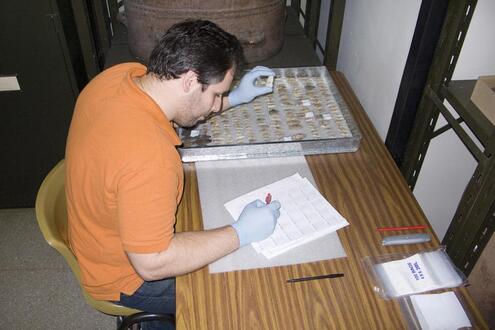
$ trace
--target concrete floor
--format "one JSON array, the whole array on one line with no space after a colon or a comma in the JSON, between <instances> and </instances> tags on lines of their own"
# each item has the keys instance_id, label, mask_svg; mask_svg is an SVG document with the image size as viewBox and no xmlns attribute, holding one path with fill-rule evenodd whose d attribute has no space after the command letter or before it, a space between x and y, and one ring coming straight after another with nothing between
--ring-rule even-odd
<instances>
[{"instance_id":1,"label":"concrete floor","mask_svg":"<svg viewBox=\"0 0 495 330\"><path fill-rule=\"evenodd\" d=\"M71 329L112 329L117 328L115 318L96 311L86 304L80 291L78 283L62 256L48 245L42 236L35 217L34 209L8 209L0 211L0 315L0 329L58 329L62 330Z\"/></svg>"},{"instance_id":2,"label":"concrete floor","mask_svg":"<svg viewBox=\"0 0 495 330\"><path fill-rule=\"evenodd\" d=\"M95 311L85 303L76 280L63 258L45 242L38 227L33 209L0 209L0 315L0 329L114 329L116 325L115 318ZM321 65L303 31L298 24L294 14L290 14L288 18L284 45L279 54L264 62L252 64L266 65L272 67L284 67ZM495 310L494 305L495 291L493 278L486 274L493 274L494 265L488 261L493 259L493 237L487 249L491 253L491 257L485 257L477 266L470 277L470 289L491 327L495 329ZM109 51L106 62L106 67L133 59L128 50L125 30L120 26ZM492 291L486 291L490 286Z\"/></svg>"}]
</instances>

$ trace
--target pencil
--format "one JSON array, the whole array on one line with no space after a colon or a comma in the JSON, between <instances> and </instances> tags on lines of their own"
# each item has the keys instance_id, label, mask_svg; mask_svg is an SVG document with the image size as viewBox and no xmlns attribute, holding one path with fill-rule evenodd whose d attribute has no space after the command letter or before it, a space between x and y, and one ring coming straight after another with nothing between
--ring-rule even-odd
<instances>
[{"instance_id":1,"label":"pencil","mask_svg":"<svg viewBox=\"0 0 495 330\"><path fill-rule=\"evenodd\" d=\"M335 274L329 274L313 276L308 277L296 278L287 280L287 283L303 282L304 281L317 280L321 279L334 278L342 277L345 275L342 273L337 273Z\"/></svg>"},{"instance_id":2,"label":"pencil","mask_svg":"<svg viewBox=\"0 0 495 330\"><path fill-rule=\"evenodd\" d=\"M417 225L413 226L409 226L391 227L386 227L378 228L376 229L380 232L387 231L391 231L408 230L421 229L425 229L428 227L425 225Z\"/></svg>"}]
</instances>

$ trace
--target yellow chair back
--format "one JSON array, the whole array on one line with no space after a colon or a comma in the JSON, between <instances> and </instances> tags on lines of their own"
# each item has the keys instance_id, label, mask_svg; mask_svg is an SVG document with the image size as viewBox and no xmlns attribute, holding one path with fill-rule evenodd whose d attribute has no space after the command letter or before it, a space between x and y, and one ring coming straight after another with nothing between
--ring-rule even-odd
<instances>
[{"instance_id":1,"label":"yellow chair back","mask_svg":"<svg viewBox=\"0 0 495 330\"><path fill-rule=\"evenodd\" d=\"M37 220L42 233L46 241L63 256L71 268L79 283L86 302L95 309L106 314L118 316L128 316L141 311L134 309L122 306L106 301L95 300L86 291L82 285L80 275L80 269L76 258L69 246L67 234L67 208L65 192L65 163L62 159L48 174L45 178L38 192L36 200L35 208Z\"/></svg>"}]
</instances>

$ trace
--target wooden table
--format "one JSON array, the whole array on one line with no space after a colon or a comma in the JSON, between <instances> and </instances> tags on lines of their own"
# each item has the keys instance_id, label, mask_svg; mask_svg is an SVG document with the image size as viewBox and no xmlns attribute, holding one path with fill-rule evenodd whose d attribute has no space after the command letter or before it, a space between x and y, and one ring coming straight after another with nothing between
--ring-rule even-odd
<instances>
[{"instance_id":1,"label":"wooden table","mask_svg":"<svg viewBox=\"0 0 495 330\"><path fill-rule=\"evenodd\" d=\"M339 236L347 255L345 258L288 266L215 274L209 274L207 267L177 278L177 329L400 329L406 326L397 301L385 301L375 293L361 263L362 257L400 252L413 252L438 246L439 242L430 226L428 232L434 237L431 243L386 247L381 245L382 235L376 231L376 227L429 224L399 171L343 75L332 71L332 76L350 108L363 136L359 150L351 153L305 156L320 191L335 208L349 221L350 225L338 231ZM195 169L193 164L185 164L186 173L184 196L179 209L177 223L177 231L202 230L201 210ZM339 272L346 274L341 278L287 284L286 280L291 278ZM487 326L466 290L460 289L476 322L482 328Z\"/></svg>"}]
</instances>

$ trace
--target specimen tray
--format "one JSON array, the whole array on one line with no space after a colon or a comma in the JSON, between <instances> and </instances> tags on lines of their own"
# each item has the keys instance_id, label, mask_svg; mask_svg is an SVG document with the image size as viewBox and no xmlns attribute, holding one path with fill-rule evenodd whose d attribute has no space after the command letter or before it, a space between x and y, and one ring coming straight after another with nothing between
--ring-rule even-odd
<instances>
[{"instance_id":1,"label":"specimen tray","mask_svg":"<svg viewBox=\"0 0 495 330\"><path fill-rule=\"evenodd\" d=\"M325 67L315 67L279 68L273 70L276 74L273 84L273 93L258 97L252 102L235 107L214 116L191 128L179 128L178 132L183 144L179 149L183 162L189 162L227 159L235 159L290 156L329 153L353 152L358 149L361 135L343 98Z\"/></svg>"}]
</instances>

